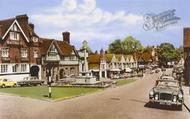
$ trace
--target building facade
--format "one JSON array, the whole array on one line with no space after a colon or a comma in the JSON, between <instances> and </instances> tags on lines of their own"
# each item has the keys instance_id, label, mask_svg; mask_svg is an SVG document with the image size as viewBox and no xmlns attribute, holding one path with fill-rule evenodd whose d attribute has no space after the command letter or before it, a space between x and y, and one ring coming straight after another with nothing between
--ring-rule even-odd
<instances>
[{"instance_id":1,"label":"building facade","mask_svg":"<svg viewBox=\"0 0 190 119\"><path fill-rule=\"evenodd\" d=\"M19 15L14 18L3 20L0 21L0 77L6 77L13 80L21 80L24 78L22 77L31 76L36 76L40 78L41 76L40 53L40 47L41 43L37 34L35 33L33 24L29 23L28 16L26 15Z\"/></svg>"},{"instance_id":2,"label":"building facade","mask_svg":"<svg viewBox=\"0 0 190 119\"><path fill-rule=\"evenodd\" d=\"M184 43L183 42L184 46L183 44L184 50L184 62L185 60L184 65L184 75L185 83L186 85L190 85L190 28L184 28L184 35L183 33Z\"/></svg>"},{"instance_id":3,"label":"building facade","mask_svg":"<svg viewBox=\"0 0 190 119\"><path fill-rule=\"evenodd\" d=\"M45 79L46 79L47 75L47 71L50 66L51 70L51 76L52 80L56 80L54 81L64 78L74 76L74 77L79 75L79 57L78 53L75 49L75 47L70 44L70 33L68 32L64 32L63 35L63 40L57 40L44 38L40 38L42 41L41 55L42 55L42 78Z\"/></svg>"},{"instance_id":4,"label":"building facade","mask_svg":"<svg viewBox=\"0 0 190 119\"><path fill-rule=\"evenodd\" d=\"M108 54L101 51L100 54L89 54L88 61L89 70L92 72L95 77L100 78L112 78L112 77L121 73L123 73L130 69L134 69L138 67L138 65L137 61L134 57L133 55L129 55L115 54Z\"/></svg>"}]
</instances>

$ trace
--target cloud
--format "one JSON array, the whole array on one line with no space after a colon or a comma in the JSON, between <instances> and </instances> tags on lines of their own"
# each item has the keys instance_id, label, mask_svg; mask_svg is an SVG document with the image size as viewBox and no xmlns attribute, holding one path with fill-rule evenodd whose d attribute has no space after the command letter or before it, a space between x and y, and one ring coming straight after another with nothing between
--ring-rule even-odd
<instances>
[{"instance_id":1,"label":"cloud","mask_svg":"<svg viewBox=\"0 0 190 119\"><path fill-rule=\"evenodd\" d=\"M129 29L134 27L138 25L140 23L142 23L142 16L124 11L121 10L113 12L107 11L98 7L95 0L84 0L80 3L76 0L63 0L61 4L57 6L40 10L39 9L38 13L33 13L31 16L32 21L36 24L41 26L42 27L50 29L59 29L54 31L49 30L48 34L44 32L45 36L53 36L50 34L55 34L60 35L60 31L61 32L65 30L71 32L72 38L72 39L83 40L102 40L110 38L109 39L111 40L120 33L125 33L130 30ZM51 33L54 32L56 33Z\"/></svg>"}]
</instances>

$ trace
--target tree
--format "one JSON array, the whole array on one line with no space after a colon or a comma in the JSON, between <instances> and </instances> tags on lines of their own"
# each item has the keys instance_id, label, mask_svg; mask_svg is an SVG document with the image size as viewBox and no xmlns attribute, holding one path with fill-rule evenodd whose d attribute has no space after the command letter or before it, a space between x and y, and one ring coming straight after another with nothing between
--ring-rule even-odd
<instances>
[{"instance_id":1,"label":"tree","mask_svg":"<svg viewBox=\"0 0 190 119\"><path fill-rule=\"evenodd\" d=\"M127 37L123 40L123 41L119 39L118 39L114 41L110 44L109 45L108 50L110 53L121 54L131 54L138 51L141 51L143 48L142 43L141 45L140 41L137 40L131 36Z\"/></svg>"},{"instance_id":2,"label":"tree","mask_svg":"<svg viewBox=\"0 0 190 119\"><path fill-rule=\"evenodd\" d=\"M114 41L110 44L109 45L108 50L110 53L119 54L123 53L123 44L121 40L119 39L118 39Z\"/></svg>"},{"instance_id":3,"label":"tree","mask_svg":"<svg viewBox=\"0 0 190 119\"><path fill-rule=\"evenodd\" d=\"M180 61L181 59L181 57L182 59L184 54L183 47L181 46L178 48L176 48L176 55L177 53L176 57L176 61Z\"/></svg>"},{"instance_id":4,"label":"tree","mask_svg":"<svg viewBox=\"0 0 190 119\"><path fill-rule=\"evenodd\" d=\"M130 54L134 53L138 51L142 51L143 47L141 43L139 43L141 42L137 40L131 36L130 36L126 38L125 38L123 42L124 54Z\"/></svg>"},{"instance_id":5,"label":"tree","mask_svg":"<svg viewBox=\"0 0 190 119\"><path fill-rule=\"evenodd\" d=\"M158 58L161 64L166 66L168 62L176 61L177 54L175 48L172 44L168 43L164 43L160 44L160 45L157 50Z\"/></svg>"}]
</instances>

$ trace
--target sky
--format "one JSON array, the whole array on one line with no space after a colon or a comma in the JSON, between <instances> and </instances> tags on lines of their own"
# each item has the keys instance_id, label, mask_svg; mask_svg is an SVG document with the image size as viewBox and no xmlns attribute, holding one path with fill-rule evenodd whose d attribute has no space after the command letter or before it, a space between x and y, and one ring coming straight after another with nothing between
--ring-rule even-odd
<instances>
[{"instance_id":1,"label":"sky","mask_svg":"<svg viewBox=\"0 0 190 119\"><path fill-rule=\"evenodd\" d=\"M132 36L141 42L144 46L151 45L158 45L164 42L169 42L173 44L178 47L183 45L183 27L190 27L190 15L188 15L188 11L190 11L190 0L0 0L0 19L5 19L15 17L16 15L27 14L29 18L29 22L32 22L35 26L35 31L40 37L44 37L57 39L62 40L62 32L67 31L71 32L71 44L75 46L77 49L81 47L83 41L86 40L93 51L103 49L107 49L109 44L116 39L123 39L128 36ZM175 9L175 16L180 17L180 20L176 24L167 26L163 29L158 31L154 29L148 30L147 31L143 29L144 20L144 16L149 13L154 14L158 14L171 9Z\"/></svg>"}]
</instances>

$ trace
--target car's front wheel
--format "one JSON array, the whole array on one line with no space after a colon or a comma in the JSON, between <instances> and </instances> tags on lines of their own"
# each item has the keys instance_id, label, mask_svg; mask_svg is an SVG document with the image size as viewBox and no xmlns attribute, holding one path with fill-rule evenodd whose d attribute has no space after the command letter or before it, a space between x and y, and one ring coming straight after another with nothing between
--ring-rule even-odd
<instances>
[{"instance_id":1,"label":"car's front wheel","mask_svg":"<svg viewBox=\"0 0 190 119\"><path fill-rule=\"evenodd\" d=\"M13 87L16 87L18 85L14 84Z\"/></svg>"},{"instance_id":2,"label":"car's front wheel","mask_svg":"<svg viewBox=\"0 0 190 119\"><path fill-rule=\"evenodd\" d=\"M2 88L5 88L5 84L4 85L3 83Z\"/></svg>"}]
</instances>

